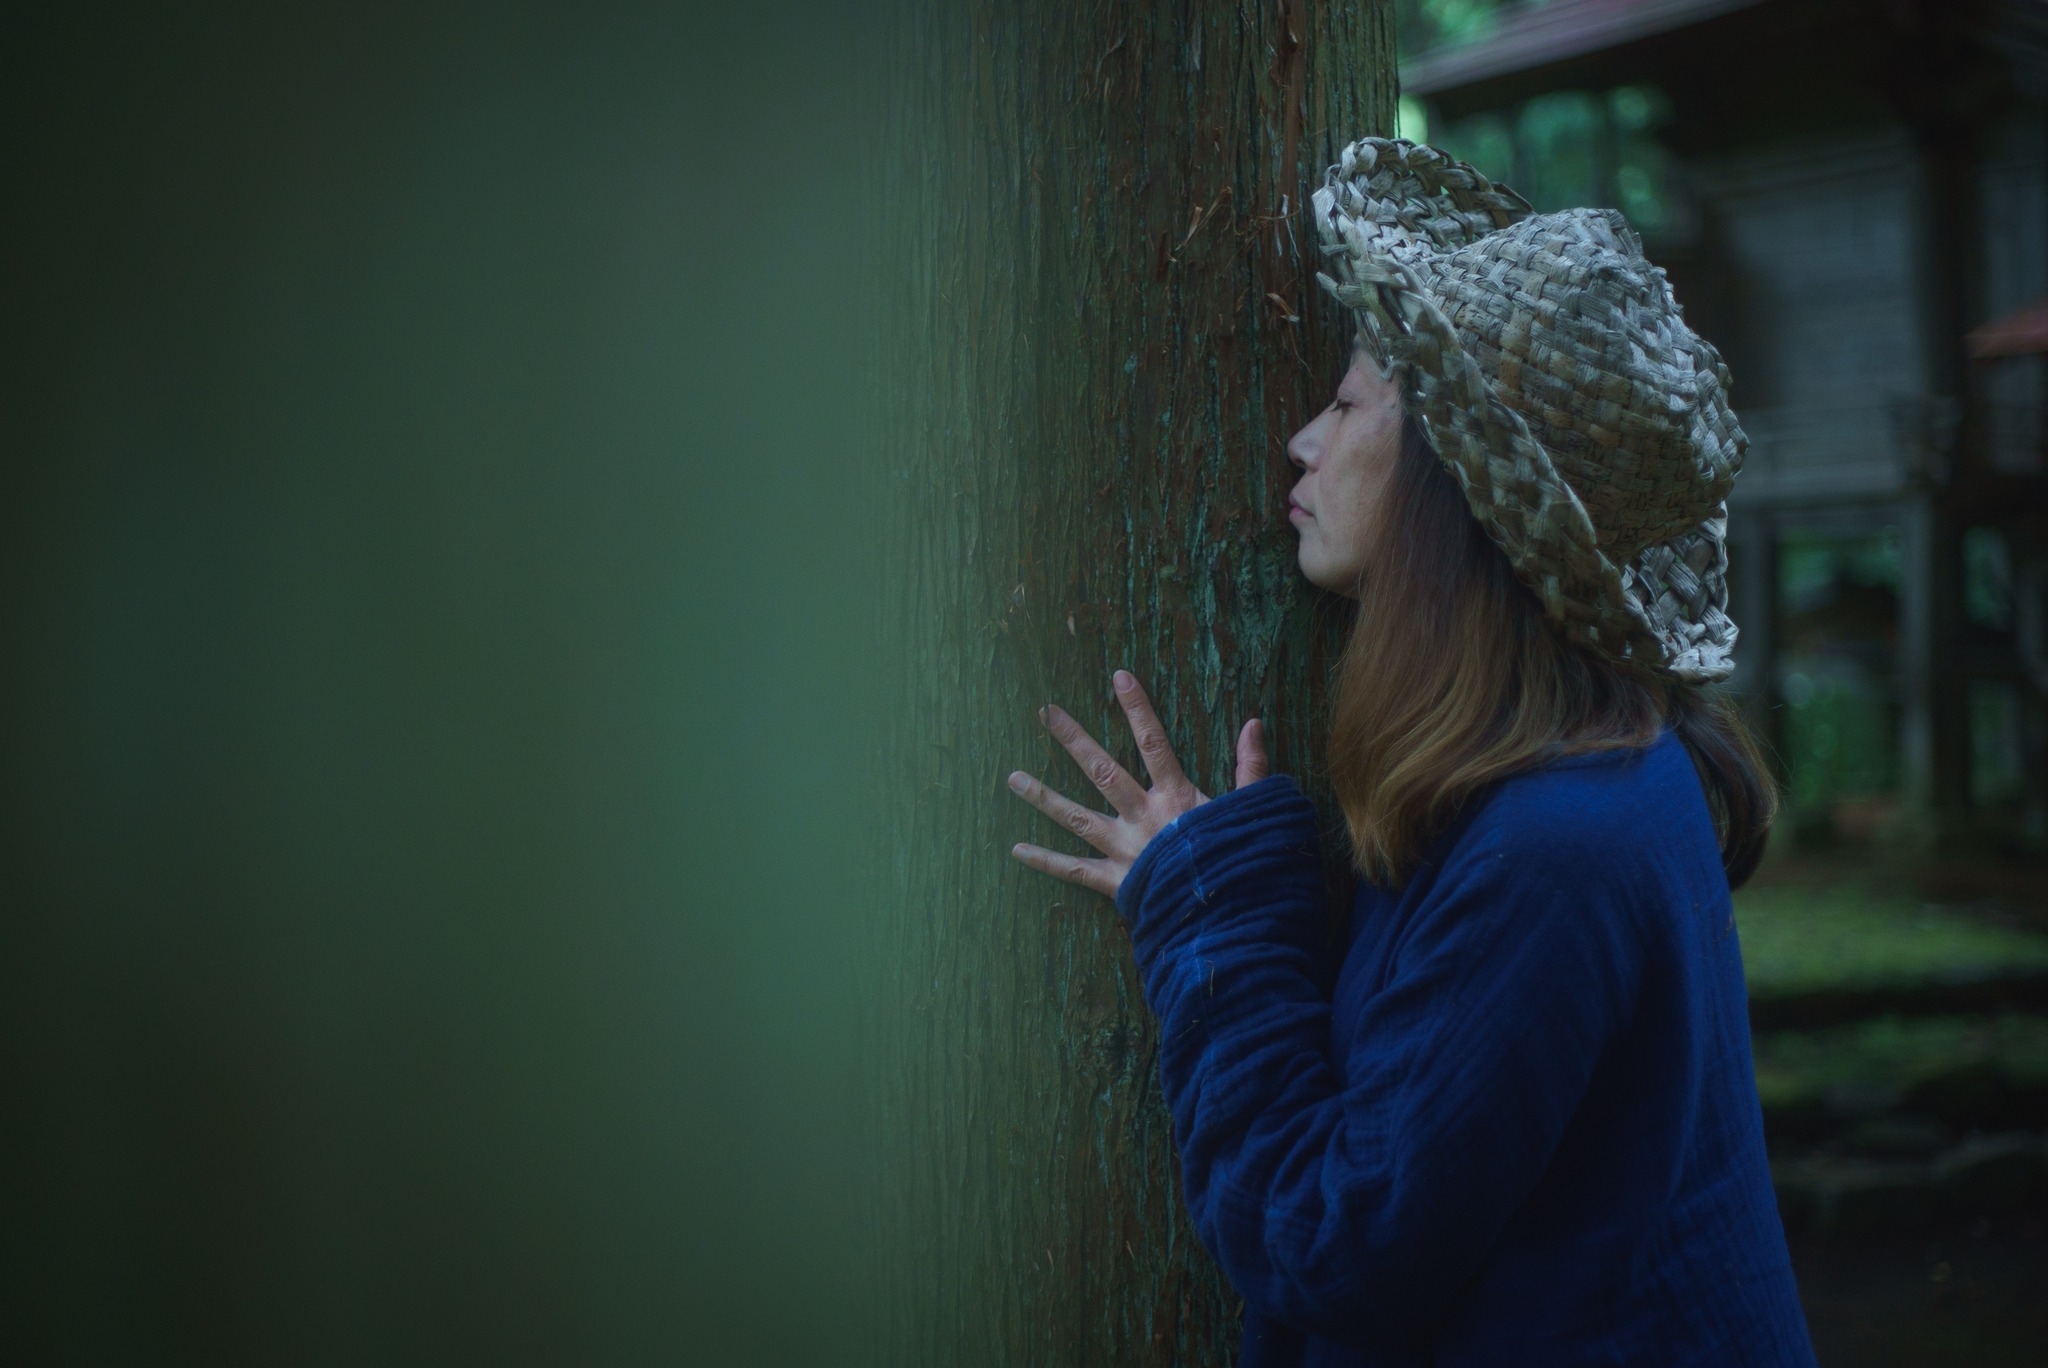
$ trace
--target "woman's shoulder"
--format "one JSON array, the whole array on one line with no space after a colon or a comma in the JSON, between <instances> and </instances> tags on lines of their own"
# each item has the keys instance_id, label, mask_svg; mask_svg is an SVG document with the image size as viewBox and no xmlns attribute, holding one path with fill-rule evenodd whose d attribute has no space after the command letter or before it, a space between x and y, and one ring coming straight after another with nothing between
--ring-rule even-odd
<instances>
[{"instance_id":1,"label":"woman's shoulder","mask_svg":"<svg viewBox=\"0 0 2048 1368\"><path fill-rule=\"evenodd\" d=\"M1675 913L1727 897L1716 835L1687 750L1669 731L1649 746L1565 757L1500 782L1468 809L1399 898L1408 907L1402 943L1429 953L1445 945L1482 946L1488 963L1508 941L1523 947L1513 953L1594 954L1604 963L1629 964Z\"/></svg>"},{"instance_id":2,"label":"woman's shoulder","mask_svg":"<svg viewBox=\"0 0 2048 1368\"><path fill-rule=\"evenodd\" d=\"M1593 862L1610 869L1630 863L1631 857L1669 848L1674 840L1688 846L1703 842L1718 855L1718 844L1695 770L1681 740L1668 728L1649 746L1568 755L1503 780L1478 801L1445 853L1448 859L1481 855L1508 856L1525 872L1551 868L1580 877Z\"/></svg>"}]
</instances>

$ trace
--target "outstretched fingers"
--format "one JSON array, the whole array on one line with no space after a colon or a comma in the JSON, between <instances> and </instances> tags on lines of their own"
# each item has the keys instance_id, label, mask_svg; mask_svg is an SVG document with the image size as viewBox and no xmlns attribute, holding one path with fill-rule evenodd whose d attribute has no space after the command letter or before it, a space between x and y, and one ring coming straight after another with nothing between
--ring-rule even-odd
<instances>
[{"instance_id":1,"label":"outstretched fingers","mask_svg":"<svg viewBox=\"0 0 2048 1368\"><path fill-rule=\"evenodd\" d=\"M1057 705L1048 705L1040 714L1048 728L1118 813L1127 818L1139 812L1147 801L1145 791L1085 729Z\"/></svg>"},{"instance_id":2,"label":"outstretched fingers","mask_svg":"<svg viewBox=\"0 0 2048 1368\"><path fill-rule=\"evenodd\" d=\"M1012 855L1029 867L1057 878L1086 887L1113 899L1117 894L1121 878L1109 861L1074 857L1026 843L1019 843L1013 846Z\"/></svg>"},{"instance_id":3,"label":"outstretched fingers","mask_svg":"<svg viewBox=\"0 0 2048 1368\"><path fill-rule=\"evenodd\" d=\"M1183 771L1160 722L1143 688L1131 673L1119 669L1113 677L1114 688L1125 712L1146 770L1155 788L1177 793L1192 788Z\"/></svg>"},{"instance_id":4,"label":"outstretched fingers","mask_svg":"<svg viewBox=\"0 0 2048 1368\"><path fill-rule=\"evenodd\" d=\"M1116 826L1106 815L1072 801L1034 777L1020 771L1012 774L1008 782L1012 790L1048 817L1056 821L1103 853L1113 855L1119 853L1115 848Z\"/></svg>"}]
</instances>

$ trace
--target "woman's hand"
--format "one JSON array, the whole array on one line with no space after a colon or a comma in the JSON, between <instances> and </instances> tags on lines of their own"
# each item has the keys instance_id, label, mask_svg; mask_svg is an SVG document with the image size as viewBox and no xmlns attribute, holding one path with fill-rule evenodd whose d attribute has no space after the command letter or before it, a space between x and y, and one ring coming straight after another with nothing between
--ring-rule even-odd
<instances>
[{"instance_id":1,"label":"woman's hand","mask_svg":"<svg viewBox=\"0 0 2048 1368\"><path fill-rule=\"evenodd\" d=\"M1113 682L1153 787L1143 788L1068 714L1051 704L1041 711L1040 717L1112 806L1114 817L1079 805L1024 772L1011 773L1008 784L1026 801L1088 842L1103 858L1077 858L1025 843L1014 845L1012 854L1029 867L1113 897L1143 848L1173 819L1210 800L1187 779L1141 685L1129 672L1116 671ZM1243 726L1236 743L1236 787L1267 777L1268 769L1260 720L1253 718Z\"/></svg>"}]
</instances>

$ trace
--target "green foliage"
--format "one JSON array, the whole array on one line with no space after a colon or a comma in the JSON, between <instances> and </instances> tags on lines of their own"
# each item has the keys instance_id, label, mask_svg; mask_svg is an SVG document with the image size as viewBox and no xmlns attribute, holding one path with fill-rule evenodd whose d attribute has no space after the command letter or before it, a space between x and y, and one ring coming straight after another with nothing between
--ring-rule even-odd
<instances>
[{"instance_id":1,"label":"green foliage","mask_svg":"<svg viewBox=\"0 0 2048 1368\"><path fill-rule=\"evenodd\" d=\"M1886 527L1880 534L1868 537L1838 538L1788 536L1779 542L1779 590L1782 609L1791 614L1805 613L1823 605L1845 585L1896 589L1903 583L1903 544L1897 527Z\"/></svg>"},{"instance_id":2,"label":"green foliage","mask_svg":"<svg viewBox=\"0 0 2048 1368\"><path fill-rule=\"evenodd\" d=\"M1633 84L1601 93L1578 90L1544 93L1514 108L1477 113L1433 130L1436 145L1523 193L1540 213L1579 207L1618 207L1640 232L1651 238L1677 229L1681 221L1671 190L1671 159L1655 136L1671 116L1670 101L1654 87Z\"/></svg>"},{"instance_id":3,"label":"green foliage","mask_svg":"<svg viewBox=\"0 0 2048 1368\"><path fill-rule=\"evenodd\" d=\"M1642 235L1653 238L1677 228L1678 215L1670 190L1672 158L1654 135L1671 119L1673 111L1669 99L1655 87L1637 85L1617 88L1607 95L1609 125L1613 142L1612 200Z\"/></svg>"},{"instance_id":4,"label":"green foliage","mask_svg":"<svg viewBox=\"0 0 2048 1368\"><path fill-rule=\"evenodd\" d=\"M1608 97L1610 111L1615 127L1624 132L1636 133L1653 131L1670 117L1671 109L1668 99L1653 87L1630 86L1614 89Z\"/></svg>"},{"instance_id":5,"label":"green foliage","mask_svg":"<svg viewBox=\"0 0 2048 1368\"><path fill-rule=\"evenodd\" d=\"M1888 986L2048 969L2048 937L2001 925L1969 913L1922 904L1902 893L1887 894L1859 887L1814 888L1782 885L1746 888L1736 895L1736 914L1750 990L1755 996L1773 996L1827 988Z\"/></svg>"},{"instance_id":6,"label":"green foliage","mask_svg":"<svg viewBox=\"0 0 2048 1368\"><path fill-rule=\"evenodd\" d=\"M1417 143L1430 143L1429 119L1426 106L1419 100L1404 95L1398 102L1395 136Z\"/></svg>"},{"instance_id":7,"label":"green foliage","mask_svg":"<svg viewBox=\"0 0 2048 1368\"><path fill-rule=\"evenodd\" d=\"M1988 527L1977 527L1966 530L1962 543L1964 567L1964 593L1966 613L1973 623L1996 630L2008 630L2012 627L2013 611L2012 567L2010 553L2004 537L1998 530Z\"/></svg>"},{"instance_id":8,"label":"green foliage","mask_svg":"<svg viewBox=\"0 0 2048 1368\"><path fill-rule=\"evenodd\" d=\"M1796 814L1824 814L1837 799L1887 794L1897 788L1899 779L1895 739L1895 710L1888 686L1852 669L1829 669L1826 661L1797 661L1783 676L1781 687L1786 705L1781 726L1790 806Z\"/></svg>"},{"instance_id":9,"label":"green foliage","mask_svg":"<svg viewBox=\"0 0 2048 1368\"><path fill-rule=\"evenodd\" d=\"M1402 56L1411 56L1431 48L1475 40L1491 30L1504 0L1398 0L1396 14L1399 50Z\"/></svg>"},{"instance_id":10,"label":"green foliage","mask_svg":"<svg viewBox=\"0 0 2048 1368\"><path fill-rule=\"evenodd\" d=\"M1608 198L1602 172L1607 131L1604 102L1585 91L1560 91L1537 96L1523 105L1515 123L1518 148L1517 186L1539 210L1548 211L1579 206L1597 206Z\"/></svg>"},{"instance_id":11,"label":"green foliage","mask_svg":"<svg viewBox=\"0 0 2048 1368\"><path fill-rule=\"evenodd\" d=\"M1794 814L1814 823L1824 819L1838 799L1890 794L1899 784L1893 654L1904 559L1898 530L1890 527L1877 536L1850 538L1791 537L1780 544L1778 592L1786 639L1776 686L1784 706L1781 738Z\"/></svg>"},{"instance_id":12,"label":"green foliage","mask_svg":"<svg viewBox=\"0 0 2048 1368\"><path fill-rule=\"evenodd\" d=\"M1469 163L1491 178L1512 181L1518 160L1514 129L1502 115L1485 113L1466 118L1437 130L1434 144L1458 160Z\"/></svg>"}]
</instances>

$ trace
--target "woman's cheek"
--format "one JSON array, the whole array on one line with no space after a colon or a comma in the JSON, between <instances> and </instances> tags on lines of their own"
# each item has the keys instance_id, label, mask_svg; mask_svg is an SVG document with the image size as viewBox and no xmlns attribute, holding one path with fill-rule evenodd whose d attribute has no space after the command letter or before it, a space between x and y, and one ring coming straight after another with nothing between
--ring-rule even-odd
<instances>
[{"instance_id":1,"label":"woman's cheek","mask_svg":"<svg viewBox=\"0 0 2048 1368\"><path fill-rule=\"evenodd\" d=\"M1354 485L1342 490L1343 497L1333 500L1328 519L1318 526L1331 545L1330 549L1333 554L1349 560L1356 552L1355 542L1363 523L1359 506L1362 501L1358 496L1360 492Z\"/></svg>"}]
</instances>

